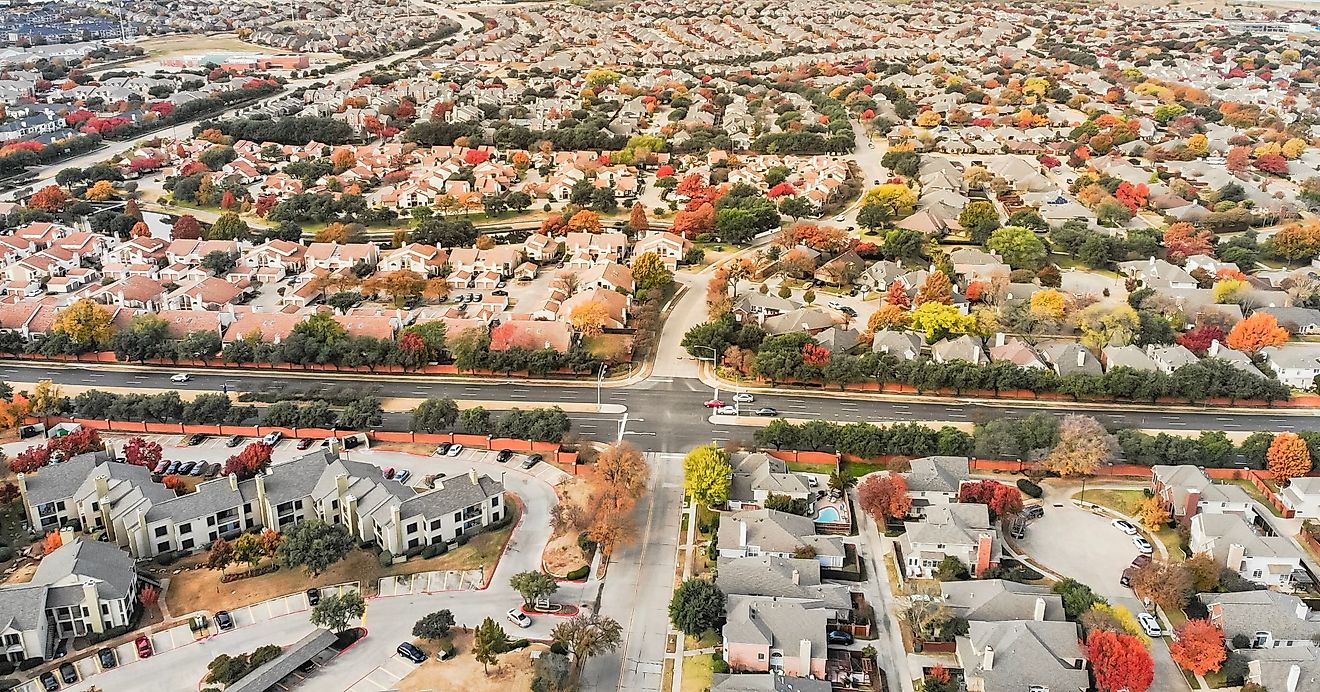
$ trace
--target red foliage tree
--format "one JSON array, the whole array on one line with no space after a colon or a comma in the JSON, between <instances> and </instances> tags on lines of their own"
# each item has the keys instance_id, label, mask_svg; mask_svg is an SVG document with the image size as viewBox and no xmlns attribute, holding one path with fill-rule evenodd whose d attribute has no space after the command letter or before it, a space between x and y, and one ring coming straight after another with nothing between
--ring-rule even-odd
<instances>
[{"instance_id":1,"label":"red foliage tree","mask_svg":"<svg viewBox=\"0 0 1320 692\"><path fill-rule=\"evenodd\" d=\"M49 185L38 190L28 201L28 207L51 212L61 212L70 201L69 196L59 187L55 185Z\"/></svg>"},{"instance_id":2,"label":"red foliage tree","mask_svg":"<svg viewBox=\"0 0 1320 692\"><path fill-rule=\"evenodd\" d=\"M236 198L233 192L229 190L225 190L222 196L220 204L221 209L226 211L232 209L236 203Z\"/></svg>"},{"instance_id":3,"label":"red foliage tree","mask_svg":"<svg viewBox=\"0 0 1320 692\"><path fill-rule=\"evenodd\" d=\"M903 308L907 308L911 306L911 301L907 293L907 289L902 283L895 281L888 286L885 299L886 303Z\"/></svg>"},{"instance_id":4,"label":"red foliage tree","mask_svg":"<svg viewBox=\"0 0 1320 692\"><path fill-rule=\"evenodd\" d=\"M31 473L49 463L50 454L48 449L44 446L33 446L21 452L8 462L10 471L16 473Z\"/></svg>"},{"instance_id":5,"label":"red foliage tree","mask_svg":"<svg viewBox=\"0 0 1320 692\"><path fill-rule=\"evenodd\" d=\"M1227 656L1223 631L1208 619L1193 619L1186 622L1176 629L1177 634L1169 648L1174 662L1197 675L1204 675L1210 672L1219 670Z\"/></svg>"},{"instance_id":6,"label":"red foliage tree","mask_svg":"<svg viewBox=\"0 0 1320 692\"><path fill-rule=\"evenodd\" d=\"M123 448L124 459L127 463L152 468L161 461L163 456L163 449L159 443L139 437L132 437L125 444Z\"/></svg>"},{"instance_id":7,"label":"red foliage tree","mask_svg":"<svg viewBox=\"0 0 1320 692\"><path fill-rule=\"evenodd\" d=\"M684 177L676 189L677 194L684 197L693 198L703 196L707 190L707 186L701 175L697 173L691 173Z\"/></svg>"},{"instance_id":8,"label":"red foliage tree","mask_svg":"<svg viewBox=\"0 0 1320 692\"><path fill-rule=\"evenodd\" d=\"M1154 664L1149 652L1138 638L1132 635L1097 629L1092 631L1087 638L1087 656L1091 663L1097 689L1101 692L1118 692L1123 689L1129 692L1145 692L1153 682Z\"/></svg>"},{"instance_id":9,"label":"red foliage tree","mask_svg":"<svg viewBox=\"0 0 1320 692\"><path fill-rule=\"evenodd\" d=\"M790 183L782 182L769 189L767 193L768 198L773 199L796 194L796 190Z\"/></svg>"},{"instance_id":10,"label":"red foliage tree","mask_svg":"<svg viewBox=\"0 0 1320 692\"><path fill-rule=\"evenodd\" d=\"M1279 175L1285 175L1288 170L1288 161L1280 154L1265 154L1258 157L1255 162L1255 167L1264 172Z\"/></svg>"},{"instance_id":11,"label":"red foliage tree","mask_svg":"<svg viewBox=\"0 0 1320 692\"><path fill-rule=\"evenodd\" d=\"M273 447L262 442L249 443L239 454L227 458L222 471L226 474L235 474L241 479L250 478L270 463Z\"/></svg>"},{"instance_id":12,"label":"red foliage tree","mask_svg":"<svg viewBox=\"0 0 1320 692\"><path fill-rule=\"evenodd\" d=\"M185 214L179 217L175 222L172 227L171 235L173 239L179 240L184 239L200 239L202 236L202 228L200 223L194 216Z\"/></svg>"},{"instance_id":13,"label":"red foliage tree","mask_svg":"<svg viewBox=\"0 0 1320 692\"><path fill-rule=\"evenodd\" d=\"M470 165L476 165L484 162L488 160L490 156L489 152L477 149L470 149L464 152L463 158L464 162Z\"/></svg>"},{"instance_id":14,"label":"red foliage tree","mask_svg":"<svg viewBox=\"0 0 1320 692\"><path fill-rule=\"evenodd\" d=\"M829 363L831 354L828 348L811 343L803 345L802 353L804 364L822 367Z\"/></svg>"},{"instance_id":15,"label":"red foliage tree","mask_svg":"<svg viewBox=\"0 0 1320 692\"><path fill-rule=\"evenodd\" d=\"M672 177L675 173L675 169L670 165L666 164L657 168L656 173L656 178Z\"/></svg>"},{"instance_id":16,"label":"red foliage tree","mask_svg":"<svg viewBox=\"0 0 1320 692\"><path fill-rule=\"evenodd\" d=\"M906 496L907 487L904 478L897 474L873 474L866 477L857 488L859 506L877 522L882 523L888 519L900 519L906 516L911 507L911 499Z\"/></svg>"},{"instance_id":17,"label":"red foliage tree","mask_svg":"<svg viewBox=\"0 0 1320 692\"><path fill-rule=\"evenodd\" d=\"M254 212L260 217L264 218L277 203L277 197L273 194L263 194L258 197L254 206Z\"/></svg>"},{"instance_id":18,"label":"red foliage tree","mask_svg":"<svg viewBox=\"0 0 1320 692\"><path fill-rule=\"evenodd\" d=\"M1213 255L1213 245L1214 235L1207 230L1199 230L1191 224L1186 222L1180 222L1171 225L1164 233L1163 242L1171 258L1184 258L1200 254Z\"/></svg>"},{"instance_id":19,"label":"red foliage tree","mask_svg":"<svg viewBox=\"0 0 1320 692\"><path fill-rule=\"evenodd\" d=\"M965 292L966 297L971 303L980 302L984 298L989 287L986 281L972 281L967 286Z\"/></svg>"},{"instance_id":20,"label":"red foliage tree","mask_svg":"<svg viewBox=\"0 0 1320 692\"><path fill-rule=\"evenodd\" d=\"M159 596L159 590L155 587L151 585L146 585L138 592L138 600L141 605L149 608L157 603Z\"/></svg>"},{"instance_id":21,"label":"red foliage tree","mask_svg":"<svg viewBox=\"0 0 1320 692\"><path fill-rule=\"evenodd\" d=\"M176 474L171 474L166 476L162 479L162 483L165 488L178 492L186 487L185 482L182 477Z\"/></svg>"},{"instance_id":22,"label":"red foliage tree","mask_svg":"<svg viewBox=\"0 0 1320 692\"><path fill-rule=\"evenodd\" d=\"M1202 324L1178 336L1176 342L1199 356L1204 356L1214 341L1223 342L1225 335L1221 328L1212 324Z\"/></svg>"},{"instance_id":23,"label":"red foliage tree","mask_svg":"<svg viewBox=\"0 0 1320 692\"><path fill-rule=\"evenodd\" d=\"M1125 181L1118 186L1115 192L1115 197L1131 211L1135 212L1146 205L1149 192L1148 187L1143 183L1139 183L1135 186Z\"/></svg>"},{"instance_id":24,"label":"red foliage tree","mask_svg":"<svg viewBox=\"0 0 1320 692\"><path fill-rule=\"evenodd\" d=\"M964 483L960 489L958 502L986 504L991 514L992 518L1015 514L1023 510L1023 505L1020 493L1016 487L1010 486L991 480L983 480L975 482Z\"/></svg>"},{"instance_id":25,"label":"red foliage tree","mask_svg":"<svg viewBox=\"0 0 1320 692\"><path fill-rule=\"evenodd\" d=\"M47 449L52 452L58 451L63 452L64 458L68 459L76 455L103 449L103 443L98 431L92 428L82 427L77 430L62 436L50 439L47 443Z\"/></svg>"}]
</instances>

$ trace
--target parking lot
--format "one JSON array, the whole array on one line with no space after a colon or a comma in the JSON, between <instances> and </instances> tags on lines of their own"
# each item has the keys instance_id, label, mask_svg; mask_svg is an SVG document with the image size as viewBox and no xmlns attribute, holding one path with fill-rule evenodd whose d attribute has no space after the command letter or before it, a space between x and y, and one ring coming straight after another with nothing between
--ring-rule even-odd
<instances>
[{"instance_id":1,"label":"parking lot","mask_svg":"<svg viewBox=\"0 0 1320 692\"><path fill-rule=\"evenodd\" d=\"M409 575L389 576L380 579L378 593L381 597L476 589L480 587L483 580L482 570L449 570L422 572Z\"/></svg>"},{"instance_id":2,"label":"parking lot","mask_svg":"<svg viewBox=\"0 0 1320 692\"><path fill-rule=\"evenodd\" d=\"M312 608L305 593L295 593L229 611L234 620L236 629L270 620L279 617ZM320 591L322 598L345 593L360 593L360 584L356 582L321 587Z\"/></svg>"},{"instance_id":3,"label":"parking lot","mask_svg":"<svg viewBox=\"0 0 1320 692\"><path fill-rule=\"evenodd\" d=\"M375 669L347 690L350 692L379 692L396 688L397 683L412 672L418 665L402 657L397 653L393 653L385 663Z\"/></svg>"},{"instance_id":4,"label":"parking lot","mask_svg":"<svg viewBox=\"0 0 1320 692\"><path fill-rule=\"evenodd\" d=\"M1133 597L1131 590L1121 585L1119 579L1138 553L1130 537L1111 525L1109 516L1095 513L1078 507L1064 497L1045 505L1045 516L1029 524L1025 539L1018 542L1020 548L1046 568L1089 585L1095 592L1111 600Z\"/></svg>"}]
</instances>

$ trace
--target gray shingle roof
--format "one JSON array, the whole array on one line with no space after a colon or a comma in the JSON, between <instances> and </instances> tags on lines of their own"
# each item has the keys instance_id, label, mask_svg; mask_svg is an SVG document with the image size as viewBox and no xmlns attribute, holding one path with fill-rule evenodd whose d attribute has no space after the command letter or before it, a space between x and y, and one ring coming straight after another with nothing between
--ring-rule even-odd
<instances>
[{"instance_id":1,"label":"gray shingle roof","mask_svg":"<svg viewBox=\"0 0 1320 692\"><path fill-rule=\"evenodd\" d=\"M759 674L714 674L709 692L830 692L832 688L828 681L805 678L790 677L771 672Z\"/></svg>"},{"instance_id":2,"label":"gray shingle roof","mask_svg":"<svg viewBox=\"0 0 1320 692\"><path fill-rule=\"evenodd\" d=\"M1078 660L1085 661L1085 652L1079 641L1078 625L1064 621L1010 621L1006 622L971 622L968 636L957 639L957 654L967 676L983 678L985 690L1024 692L1034 686L1042 686L1054 692L1067 692L1090 689L1089 673L1083 667L1073 668ZM985 650L988 645L993 651L991 669L985 669Z\"/></svg>"},{"instance_id":3,"label":"gray shingle roof","mask_svg":"<svg viewBox=\"0 0 1320 692\"><path fill-rule=\"evenodd\" d=\"M30 504L37 505L72 498L79 487L91 474L92 469L101 461L109 458L103 453L95 452L76 456L62 463L48 465L33 473L25 476L27 500Z\"/></svg>"},{"instance_id":4,"label":"gray shingle roof","mask_svg":"<svg viewBox=\"0 0 1320 692\"><path fill-rule=\"evenodd\" d=\"M809 607L815 603L837 610L851 609L851 601L847 588L840 584L822 584L820 578L820 563L813 559L796 559L764 555L751 557L721 559L715 583L725 595L763 596L799 600ZM797 577L796 584L793 577L796 571Z\"/></svg>"},{"instance_id":5,"label":"gray shingle roof","mask_svg":"<svg viewBox=\"0 0 1320 692\"><path fill-rule=\"evenodd\" d=\"M1044 620L1064 620L1065 616L1061 598L1046 588L997 579L960 582L945 582L941 584L942 595L945 605L957 615L971 621L1034 620L1039 599L1044 601Z\"/></svg>"},{"instance_id":6,"label":"gray shingle roof","mask_svg":"<svg viewBox=\"0 0 1320 692\"><path fill-rule=\"evenodd\" d=\"M97 580L98 595L105 599L123 598L132 590L135 580L134 559L115 544L85 539L81 539L62 546L42 559L32 579L33 584L53 584L71 575Z\"/></svg>"},{"instance_id":7,"label":"gray shingle roof","mask_svg":"<svg viewBox=\"0 0 1320 692\"><path fill-rule=\"evenodd\" d=\"M1266 590L1219 594L1201 593L1198 597L1213 611L1217 605L1222 614L1221 625L1228 640L1239 634L1254 638L1256 632L1270 632L1275 639L1304 640L1320 636L1320 617L1308 610L1299 597Z\"/></svg>"},{"instance_id":8,"label":"gray shingle roof","mask_svg":"<svg viewBox=\"0 0 1320 692\"><path fill-rule=\"evenodd\" d=\"M417 494L402 503L400 514L402 518L420 515L432 518L459 511L473 505L480 504L488 498L501 494L505 488L502 483L483 475L477 476L474 482L471 473L448 477L437 482L435 489Z\"/></svg>"},{"instance_id":9,"label":"gray shingle roof","mask_svg":"<svg viewBox=\"0 0 1320 692\"><path fill-rule=\"evenodd\" d=\"M725 640L732 643L764 645L783 649L786 657L799 655L801 641L806 640L811 642L811 656L822 658L826 656L826 627L829 613L822 609L808 609L797 603L757 597L733 596L728 599L727 619L722 631Z\"/></svg>"},{"instance_id":10,"label":"gray shingle roof","mask_svg":"<svg viewBox=\"0 0 1320 692\"><path fill-rule=\"evenodd\" d=\"M910 470L903 474L909 492L958 492L962 482L970 479L969 461L967 457L944 456L929 456L913 459L910 463Z\"/></svg>"}]
</instances>

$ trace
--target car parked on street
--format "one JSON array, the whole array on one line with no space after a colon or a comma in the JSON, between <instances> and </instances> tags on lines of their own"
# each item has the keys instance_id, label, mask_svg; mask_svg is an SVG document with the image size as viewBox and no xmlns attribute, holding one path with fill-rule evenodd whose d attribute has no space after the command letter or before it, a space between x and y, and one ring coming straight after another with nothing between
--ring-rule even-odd
<instances>
[{"instance_id":1,"label":"car parked on street","mask_svg":"<svg viewBox=\"0 0 1320 692\"><path fill-rule=\"evenodd\" d=\"M446 452L446 457L457 457L464 449L463 445L458 443L453 443L450 447Z\"/></svg>"},{"instance_id":2,"label":"car parked on street","mask_svg":"<svg viewBox=\"0 0 1320 692\"><path fill-rule=\"evenodd\" d=\"M60 685L54 674L51 672L47 672L42 674L39 678L40 683L47 692L54 692L60 689Z\"/></svg>"},{"instance_id":3,"label":"car parked on street","mask_svg":"<svg viewBox=\"0 0 1320 692\"><path fill-rule=\"evenodd\" d=\"M762 407L755 410L756 416L771 417L778 416L779 412L775 408L769 407Z\"/></svg>"},{"instance_id":4,"label":"car parked on street","mask_svg":"<svg viewBox=\"0 0 1320 692\"><path fill-rule=\"evenodd\" d=\"M531 454L519 466L524 470L528 470L540 462L544 457L540 454Z\"/></svg>"},{"instance_id":5,"label":"car parked on street","mask_svg":"<svg viewBox=\"0 0 1320 692\"><path fill-rule=\"evenodd\" d=\"M518 609L514 608L507 611L506 615L509 621L521 628L529 628L532 624L532 620L529 616Z\"/></svg>"},{"instance_id":6,"label":"car parked on street","mask_svg":"<svg viewBox=\"0 0 1320 692\"><path fill-rule=\"evenodd\" d=\"M394 480L406 484L411 476L411 472L405 469L397 472Z\"/></svg>"},{"instance_id":7,"label":"car parked on street","mask_svg":"<svg viewBox=\"0 0 1320 692\"><path fill-rule=\"evenodd\" d=\"M1149 555L1153 554L1153 546L1145 539L1139 536L1133 536L1132 541L1142 555Z\"/></svg>"},{"instance_id":8,"label":"car parked on street","mask_svg":"<svg viewBox=\"0 0 1320 692\"><path fill-rule=\"evenodd\" d=\"M228 611L223 610L216 612L215 619L216 623L220 631L228 631L234 629L235 625L234 621L231 615Z\"/></svg>"},{"instance_id":9,"label":"car parked on street","mask_svg":"<svg viewBox=\"0 0 1320 692\"><path fill-rule=\"evenodd\" d=\"M514 455L514 451L507 449L503 449L498 452L496 459L497 463L505 463L509 461Z\"/></svg>"},{"instance_id":10,"label":"car parked on street","mask_svg":"<svg viewBox=\"0 0 1320 692\"><path fill-rule=\"evenodd\" d=\"M1158 620L1152 615L1146 612L1138 613L1137 618L1143 631L1148 636L1154 639L1159 638L1163 636L1163 631Z\"/></svg>"},{"instance_id":11,"label":"car parked on street","mask_svg":"<svg viewBox=\"0 0 1320 692\"><path fill-rule=\"evenodd\" d=\"M283 434L278 431L272 431L263 438L263 442L268 445L274 446L283 438Z\"/></svg>"},{"instance_id":12,"label":"car parked on street","mask_svg":"<svg viewBox=\"0 0 1320 692\"><path fill-rule=\"evenodd\" d=\"M754 397L752 394L744 392L740 392L733 397L733 401L737 403L751 403L754 401Z\"/></svg>"},{"instance_id":13,"label":"car parked on street","mask_svg":"<svg viewBox=\"0 0 1320 692\"><path fill-rule=\"evenodd\" d=\"M168 470L172 462L168 460L162 460L156 464L152 471L153 474L162 475Z\"/></svg>"},{"instance_id":14,"label":"car parked on street","mask_svg":"<svg viewBox=\"0 0 1320 692\"><path fill-rule=\"evenodd\" d=\"M231 435L226 441L226 447L235 447L241 444L244 438L240 435Z\"/></svg>"},{"instance_id":15,"label":"car parked on street","mask_svg":"<svg viewBox=\"0 0 1320 692\"><path fill-rule=\"evenodd\" d=\"M192 378L190 374L184 373L179 373L174 375L170 377L171 382L180 383L184 383L190 381Z\"/></svg>"},{"instance_id":16,"label":"car parked on street","mask_svg":"<svg viewBox=\"0 0 1320 692\"><path fill-rule=\"evenodd\" d=\"M296 449L301 450L305 450L310 448L316 441L312 438L301 438L296 445Z\"/></svg>"},{"instance_id":17,"label":"car parked on street","mask_svg":"<svg viewBox=\"0 0 1320 692\"><path fill-rule=\"evenodd\" d=\"M1123 519L1115 519L1111 521L1111 525L1130 536L1135 536L1138 532L1137 528L1129 522Z\"/></svg>"},{"instance_id":18,"label":"car parked on street","mask_svg":"<svg viewBox=\"0 0 1320 692\"><path fill-rule=\"evenodd\" d=\"M117 667L118 663L115 650L107 647L98 650L97 655L98 661L102 670L107 670Z\"/></svg>"},{"instance_id":19,"label":"car parked on street","mask_svg":"<svg viewBox=\"0 0 1320 692\"><path fill-rule=\"evenodd\" d=\"M196 446L201 444L205 440L207 436L199 433L189 435L185 438L184 443L187 446Z\"/></svg>"},{"instance_id":20,"label":"car parked on street","mask_svg":"<svg viewBox=\"0 0 1320 692\"><path fill-rule=\"evenodd\" d=\"M394 478L396 472L393 467L385 467L382 471L383 478L388 479Z\"/></svg>"},{"instance_id":21,"label":"car parked on street","mask_svg":"<svg viewBox=\"0 0 1320 692\"><path fill-rule=\"evenodd\" d=\"M171 475L176 474L182 465L181 461L175 460L177 461L171 461L169 465L166 470L166 475Z\"/></svg>"},{"instance_id":22,"label":"car parked on street","mask_svg":"<svg viewBox=\"0 0 1320 692\"><path fill-rule=\"evenodd\" d=\"M1142 554L1137 556L1130 565L1135 568L1140 568L1149 564L1153 559L1151 555Z\"/></svg>"},{"instance_id":23,"label":"car parked on street","mask_svg":"<svg viewBox=\"0 0 1320 692\"><path fill-rule=\"evenodd\" d=\"M135 641L135 649L139 659L150 658L153 654L153 647L149 638L144 635L139 635Z\"/></svg>"},{"instance_id":24,"label":"car parked on street","mask_svg":"<svg viewBox=\"0 0 1320 692\"><path fill-rule=\"evenodd\" d=\"M726 405L719 408L716 412L720 415L738 415L738 407L730 405Z\"/></svg>"},{"instance_id":25,"label":"car parked on street","mask_svg":"<svg viewBox=\"0 0 1320 692\"><path fill-rule=\"evenodd\" d=\"M453 443L441 443L433 453L438 456L446 456Z\"/></svg>"},{"instance_id":26,"label":"car parked on street","mask_svg":"<svg viewBox=\"0 0 1320 692\"><path fill-rule=\"evenodd\" d=\"M705 401L703 405L707 408L721 408L725 405L723 401L718 399L713 399Z\"/></svg>"}]
</instances>

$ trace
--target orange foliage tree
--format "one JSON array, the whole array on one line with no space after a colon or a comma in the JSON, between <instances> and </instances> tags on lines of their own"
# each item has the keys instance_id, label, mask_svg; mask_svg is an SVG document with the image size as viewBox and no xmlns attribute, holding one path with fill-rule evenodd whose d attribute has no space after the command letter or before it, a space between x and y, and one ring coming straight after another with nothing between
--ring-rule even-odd
<instances>
[{"instance_id":1,"label":"orange foliage tree","mask_svg":"<svg viewBox=\"0 0 1320 692\"><path fill-rule=\"evenodd\" d=\"M1087 637L1087 656L1091 663L1097 689L1101 692L1117 692L1122 689L1131 692L1145 692L1153 682L1154 666L1152 657L1140 640L1132 635L1103 630L1093 630Z\"/></svg>"},{"instance_id":2,"label":"orange foliage tree","mask_svg":"<svg viewBox=\"0 0 1320 692\"><path fill-rule=\"evenodd\" d=\"M1295 433L1285 432L1275 436L1267 451L1266 457L1269 471L1275 482L1281 485L1288 483L1292 478L1302 476L1311 471L1312 463L1307 442Z\"/></svg>"},{"instance_id":3,"label":"orange foliage tree","mask_svg":"<svg viewBox=\"0 0 1320 692\"><path fill-rule=\"evenodd\" d=\"M43 554L48 555L52 553L63 545L62 540L62 534L58 531L52 531L46 534L42 542L42 546Z\"/></svg>"},{"instance_id":4,"label":"orange foliage tree","mask_svg":"<svg viewBox=\"0 0 1320 692\"><path fill-rule=\"evenodd\" d=\"M1282 344L1288 340L1289 332L1278 324L1276 318L1268 313L1256 312L1236 324L1227 335L1226 342L1229 347L1248 353L1254 353L1265 347Z\"/></svg>"},{"instance_id":5,"label":"orange foliage tree","mask_svg":"<svg viewBox=\"0 0 1320 692\"><path fill-rule=\"evenodd\" d=\"M1226 657L1223 631L1207 619L1193 619L1186 622L1176 629L1177 634L1170 646L1170 653L1175 663L1197 675L1204 675L1209 672L1218 671Z\"/></svg>"},{"instance_id":6,"label":"orange foliage tree","mask_svg":"<svg viewBox=\"0 0 1320 692\"><path fill-rule=\"evenodd\" d=\"M868 475L858 487L858 496L859 506L877 522L883 522L888 519L899 519L905 517L911 507L911 499L906 496L907 487L904 478L897 474L896 473Z\"/></svg>"}]
</instances>

